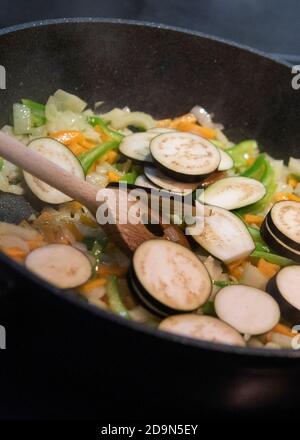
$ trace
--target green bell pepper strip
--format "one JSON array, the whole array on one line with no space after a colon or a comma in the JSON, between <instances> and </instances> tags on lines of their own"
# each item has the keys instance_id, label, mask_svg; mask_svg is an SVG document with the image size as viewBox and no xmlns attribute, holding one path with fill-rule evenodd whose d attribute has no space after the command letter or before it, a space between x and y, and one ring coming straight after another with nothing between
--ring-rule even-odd
<instances>
[{"instance_id":1,"label":"green bell pepper strip","mask_svg":"<svg viewBox=\"0 0 300 440\"><path fill-rule=\"evenodd\" d=\"M21 101L23 105L24 105L30 109L31 115L31 123L33 127L39 127L45 124L46 122L45 109L45 105L39 103L31 100L29 99L22 99Z\"/></svg>"},{"instance_id":2,"label":"green bell pepper strip","mask_svg":"<svg viewBox=\"0 0 300 440\"><path fill-rule=\"evenodd\" d=\"M296 263L292 260L273 253L271 249L266 244L263 240L261 236L260 230L245 224L255 244L255 249L250 256L256 258L262 258L271 263L276 264L281 266L285 266L294 264ZM218 281L212 283L222 288ZM238 214L236 214L242 221L242 217Z\"/></svg>"},{"instance_id":3,"label":"green bell pepper strip","mask_svg":"<svg viewBox=\"0 0 300 440\"><path fill-rule=\"evenodd\" d=\"M101 232L99 232L96 237L94 236L86 237L83 239L83 243L87 246L88 251L92 251L93 247L96 241L103 249L104 249L108 242L108 239L106 235L105 235Z\"/></svg>"},{"instance_id":4,"label":"green bell pepper strip","mask_svg":"<svg viewBox=\"0 0 300 440\"><path fill-rule=\"evenodd\" d=\"M254 204L241 208L237 212L238 214L243 215L248 213L255 214L259 213L265 210L266 207L271 203L272 199L277 187L277 183L275 182L274 175L274 171L270 162L265 158L265 170L263 175L261 179L261 183L266 187L266 195L259 201Z\"/></svg>"},{"instance_id":5,"label":"green bell pepper strip","mask_svg":"<svg viewBox=\"0 0 300 440\"><path fill-rule=\"evenodd\" d=\"M204 315L212 316L215 317L217 316L216 313L213 301L207 301L201 308L202 311Z\"/></svg>"},{"instance_id":6,"label":"green bell pepper strip","mask_svg":"<svg viewBox=\"0 0 300 440\"><path fill-rule=\"evenodd\" d=\"M0 172L3 168L4 164L4 159L0 157Z\"/></svg>"},{"instance_id":7,"label":"green bell pepper strip","mask_svg":"<svg viewBox=\"0 0 300 440\"><path fill-rule=\"evenodd\" d=\"M233 281L227 281L223 280L217 281L219 280L213 280L213 285L214 285L221 288L233 285L238 284L237 282Z\"/></svg>"},{"instance_id":8,"label":"green bell pepper strip","mask_svg":"<svg viewBox=\"0 0 300 440\"><path fill-rule=\"evenodd\" d=\"M101 118L97 116L89 116L87 120L89 124L93 126L94 127L97 125L99 125L103 132L112 139L116 141L121 142L124 137L125 136L116 131L111 129L108 127L108 123L106 122Z\"/></svg>"},{"instance_id":9,"label":"green bell pepper strip","mask_svg":"<svg viewBox=\"0 0 300 440\"><path fill-rule=\"evenodd\" d=\"M261 179L261 182L267 187L274 182L274 171L272 166L269 160L265 159L265 171Z\"/></svg>"},{"instance_id":10,"label":"green bell pepper strip","mask_svg":"<svg viewBox=\"0 0 300 440\"><path fill-rule=\"evenodd\" d=\"M257 243L262 242L262 238L260 232L260 230L251 226L247 225L246 224L247 229L251 236L253 240L253 241Z\"/></svg>"},{"instance_id":11,"label":"green bell pepper strip","mask_svg":"<svg viewBox=\"0 0 300 440\"><path fill-rule=\"evenodd\" d=\"M260 233L260 229L257 228L249 225L246 223L243 217L239 212L235 211L234 214L244 223L254 242L262 242L261 234Z\"/></svg>"},{"instance_id":12,"label":"green bell pepper strip","mask_svg":"<svg viewBox=\"0 0 300 440\"><path fill-rule=\"evenodd\" d=\"M41 113L45 113L45 105L34 101L29 99L21 99L22 104L26 105L28 107L32 110L34 110Z\"/></svg>"},{"instance_id":13,"label":"green bell pepper strip","mask_svg":"<svg viewBox=\"0 0 300 440\"><path fill-rule=\"evenodd\" d=\"M294 265L295 263L294 261L285 257L280 256L276 254L273 254L269 252L257 250L254 250L250 256L256 258L262 258L267 261L271 263L276 264L280 266L285 266Z\"/></svg>"},{"instance_id":14,"label":"green bell pepper strip","mask_svg":"<svg viewBox=\"0 0 300 440\"><path fill-rule=\"evenodd\" d=\"M103 236L99 237L85 237L83 241L84 244L86 245L90 255L93 257L94 261L93 268L92 266L93 272L93 276L97 276L97 268L102 261L104 256L105 248L106 245L108 240L106 236Z\"/></svg>"},{"instance_id":15,"label":"green bell pepper strip","mask_svg":"<svg viewBox=\"0 0 300 440\"><path fill-rule=\"evenodd\" d=\"M255 179L260 181L263 177L266 169L266 155L264 154L260 154L256 159L252 165L244 172L241 175L241 176Z\"/></svg>"},{"instance_id":16,"label":"green bell pepper strip","mask_svg":"<svg viewBox=\"0 0 300 440\"><path fill-rule=\"evenodd\" d=\"M108 278L107 289L107 294L108 302L113 312L125 318L130 319L130 315L128 311L122 301L119 290L117 278L114 274Z\"/></svg>"},{"instance_id":17,"label":"green bell pepper strip","mask_svg":"<svg viewBox=\"0 0 300 440\"><path fill-rule=\"evenodd\" d=\"M125 174L120 180L120 182L125 182L129 184L134 184L136 179L138 176L138 174L136 170L132 170L134 171Z\"/></svg>"},{"instance_id":18,"label":"green bell pepper strip","mask_svg":"<svg viewBox=\"0 0 300 440\"><path fill-rule=\"evenodd\" d=\"M263 242L255 242L255 250L259 252L266 252L271 253L271 249Z\"/></svg>"},{"instance_id":19,"label":"green bell pepper strip","mask_svg":"<svg viewBox=\"0 0 300 440\"><path fill-rule=\"evenodd\" d=\"M92 165L102 156L108 152L109 151L118 148L120 142L112 140L114 141L108 141L91 149L85 153L81 153L78 157L79 161L80 161L84 171L86 175L87 174Z\"/></svg>"},{"instance_id":20,"label":"green bell pepper strip","mask_svg":"<svg viewBox=\"0 0 300 440\"><path fill-rule=\"evenodd\" d=\"M256 141L254 140L245 140L227 149L226 150L226 151L232 158L234 162L235 167L239 169L242 168L246 168L248 162L247 162L250 157L255 157L258 153L258 146Z\"/></svg>"}]
</instances>

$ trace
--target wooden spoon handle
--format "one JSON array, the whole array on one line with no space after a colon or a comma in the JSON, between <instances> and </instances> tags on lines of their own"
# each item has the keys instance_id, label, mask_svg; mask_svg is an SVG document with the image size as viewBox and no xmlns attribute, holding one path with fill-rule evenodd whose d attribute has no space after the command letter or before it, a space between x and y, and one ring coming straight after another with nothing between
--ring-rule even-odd
<instances>
[{"instance_id":1,"label":"wooden spoon handle","mask_svg":"<svg viewBox=\"0 0 300 440\"><path fill-rule=\"evenodd\" d=\"M87 182L82 180L66 171L52 162L44 158L43 156L27 147L17 140L0 131L0 156L8 160L39 179L81 203L89 209L95 215L100 203L96 199L98 189ZM105 224L105 230L109 237L117 243L122 248L129 253L133 252L139 245L145 241L156 237L142 223L134 224L119 222L119 194L116 188L116 200L117 204L116 215L116 222L112 224ZM179 230L175 233L168 227L168 234L164 233L164 238L179 242L183 235ZM183 241L182 244L187 245Z\"/></svg>"},{"instance_id":2,"label":"wooden spoon handle","mask_svg":"<svg viewBox=\"0 0 300 440\"><path fill-rule=\"evenodd\" d=\"M28 148L18 140L0 131L0 156L9 161L53 187L59 190L65 194L78 201L88 208L94 215L100 203L96 201L97 188L89 183L78 178L52 162L46 159L38 153Z\"/></svg>"}]
</instances>

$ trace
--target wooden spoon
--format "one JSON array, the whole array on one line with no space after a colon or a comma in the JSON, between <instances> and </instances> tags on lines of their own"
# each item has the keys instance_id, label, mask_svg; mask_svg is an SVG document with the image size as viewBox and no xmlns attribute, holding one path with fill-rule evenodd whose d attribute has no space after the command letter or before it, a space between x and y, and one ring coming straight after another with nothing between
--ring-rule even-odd
<instances>
[{"instance_id":1,"label":"wooden spoon","mask_svg":"<svg viewBox=\"0 0 300 440\"><path fill-rule=\"evenodd\" d=\"M62 168L48 160L38 153L28 148L19 141L0 131L0 156L13 163L27 172L79 202L90 210L94 216L101 203L96 200L99 189L87 182L82 180L66 171ZM135 224L128 223L124 224L119 224L119 195L120 193L118 188L111 188L115 193L117 207L116 212L116 224L109 224L101 225L104 229L107 235L119 246L128 253L132 252L143 242L157 237L149 231L143 223ZM161 225L162 237L176 241L184 245L188 245L186 238L180 229L169 225ZM128 206L130 206L134 202L128 202Z\"/></svg>"}]
</instances>

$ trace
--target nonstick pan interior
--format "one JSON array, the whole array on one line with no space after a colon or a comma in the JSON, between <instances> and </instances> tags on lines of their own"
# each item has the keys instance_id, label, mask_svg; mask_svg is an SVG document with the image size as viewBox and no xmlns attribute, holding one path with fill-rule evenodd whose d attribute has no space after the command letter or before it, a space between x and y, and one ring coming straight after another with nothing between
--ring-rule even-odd
<instances>
[{"instance_id":1,"label":"nonstick pan interior","mask_svg":"<svg viewBox=\"0 0 300 440\"><path fill-rule=\"evenodd\" d=\"M300 102L297 92L291 86L291 69L287 66L249 50L197 34L163 27L112 21L75 19L48 22L0 31L1 62L7 70L7 90L1 90L0 111L0 124L4 125L9 120L12 104L25 96L42 102L59 87L89 100L90 105L99 100L105 101L106 108L128 105L131 109L149 112L158 118L181 114L190 110L193 105L199 104L215 115L215 120L224 124L226 134L235 141L247 138L256 138L263 149L279 159L297 155L300 142L299 118ZM195 405L187 414L197 414L197 408L204 404L200 394L210 395L206 412L212 411L219 403L222 410L234 411L238 404L238 399L231 388L243 385L246 397L243 403L246 409L255 410L255 398L249 403L247 383L262 387L266 392L259 405L271 408L287 403L287 390L291 390L297 367L300 354L295 351L263 351L222 347L170 336L160 336L150 330L143 330L137 325L125 323L116 317L108 317L103 311L95 311L45 285L1 256L2 266L0 277L14 279L14 300L4 302L12 312L7 318L8 324L14 325L11 336L15 344L14 372L20 383L23 376L16 363L23 354L30 359L31 369L24 367L28 375L28 386L42 390L44 372L49 380L45 393L53 391L53 402L60 396L57 384L76 400L73 385L78 384L78 393L90 397L88 409L105 408L94 390L100 387L107 402L106 411L113 410L113 404L108 400L111 390L124 393L114 397L118 407L128 403L124 397L130 393L130 404L141 414L140 399L137 388L148 394L147 408L160 410L174 399L176 409L181 410L180 398ZM1 194L0 198L1 218L16 222L31 212L32 206L23 198ZM217 379L212 387L203 379L213 372ZM112 381L118 376L118 383L100 383L99 375ZM29 345L21 342L19 336L23 327ZM90 386L85 381L86 362L89 366L88 372ZM196 380L200 384L201 393L192 387ZM32 367L38 357L42 370ZM129 379L136 385L135 390L124 382ZM276 382L281 388L274 393L271 389ZM61 368L61 380L57 372L58 363ZM104 338L99 349L99 334ZM126 360L119 370L120 359ZM161 402L155 406L159 395ZM23 295L24 285L28 294ZM94 379L95 389L90 384ZM55 326L51 327L55 315Z\"/></svg>"}]
</instances>

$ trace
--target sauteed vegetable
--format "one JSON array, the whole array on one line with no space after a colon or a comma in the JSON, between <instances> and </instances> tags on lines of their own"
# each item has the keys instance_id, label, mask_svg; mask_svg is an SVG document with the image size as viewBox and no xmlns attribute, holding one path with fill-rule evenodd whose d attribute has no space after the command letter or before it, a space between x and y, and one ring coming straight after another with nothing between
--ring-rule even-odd
<instances>
[{"instance_id":1,"label":"sauteed vegetable","mask_svg":"<svg viewBox=\"0 0 300 440\"><path fill-rule=\"evenodd\" d=\"M196 106L187 114L171 119L156 120L146 113L116 108L107 113L101 112L101 102L94 112L78 97L59 89L50 97L45 105L29 99L23 99L13 105L13 126L7 125L1 129L68 171L100 188L125 182L131 187L164 192L176 196L191 196L194 206L204 206L203 227L200 231L184 217L172 216L167 240L157 238L143 243L130 260L105 235L93 216L85 207L4 160L0 158L0 190L30 197L39 201L40 209L17 225L0 222L0 250L42 278L62 289L66 289L95 306L160 329L198 339L240 346L275 348L292 348L297 332L293 327L300 323L300 159L290 157L289 164L273 159L253 140L243 140L236 144L227 139L220 124L216 124L203 108ZM178 226L187 232L187 241L179 244L172 241Z\"/></svg>"}]
</instances>

